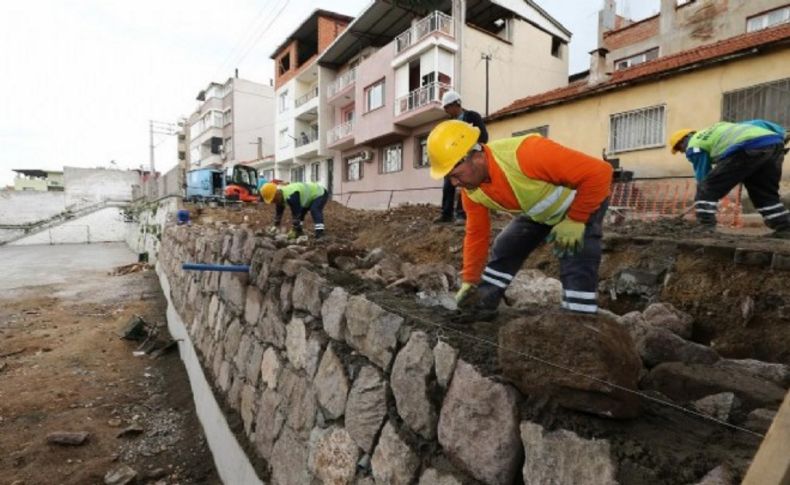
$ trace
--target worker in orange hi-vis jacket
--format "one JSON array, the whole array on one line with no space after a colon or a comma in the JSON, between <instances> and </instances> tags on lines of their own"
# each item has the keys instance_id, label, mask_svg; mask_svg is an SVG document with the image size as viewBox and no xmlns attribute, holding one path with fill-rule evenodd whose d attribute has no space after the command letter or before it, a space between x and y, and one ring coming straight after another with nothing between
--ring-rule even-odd
<instances>
[{"instance_id":1,"label":"worker in orange hi-vis jacket","mask_svg":"<svg viewBox=\"0 0 790 485\"><path fill-rule=\"evenodd\" d=\"M596 313L598 309L596 294L601 253L602 224L610 192L613 169L609 163L563 146L536 134L497 140L487 144L478 144L479 129L457 120L448 120L437 125L430 133L427 142L431 176L436 180L448 176L453 184L462 188L463 203L467 216L463 255L462 285L456 296L459 308L467 311L494 312L507 287L530 253L545 241L553 242L555 255L559 256L563 289L562 308L576 312ZM495 239L490 259L486 265L490 239L490 210L505 211L517 216Z\"/></svg>"}]
</instances>

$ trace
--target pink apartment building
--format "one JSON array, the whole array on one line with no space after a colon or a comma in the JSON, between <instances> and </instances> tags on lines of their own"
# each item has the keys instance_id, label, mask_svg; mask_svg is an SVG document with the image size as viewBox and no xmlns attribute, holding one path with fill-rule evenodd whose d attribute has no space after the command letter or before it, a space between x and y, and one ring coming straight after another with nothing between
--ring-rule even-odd
<instances>
[{"instance_id":1,"label":"pink apartment building","mask_svg":"<svg viewBox=\"0 0 790 485\"><path fill-rule=\"evenodd\" d=\"M442 182L432 180L428 174L425 141L432 127L446 116L439 102L446 90L455 89L461 94L464 107L482 113L493 112L526 95L567 85L568 79L568 45L570 33L531 1L499 0L455 0L443 9L427 12L414 12L383 1L375 1L351 23L318 58L321 104L324 108L325 148L332 153L331 182L334 199L351 207L382 208L407 203L440 203Z\"/></svg>"}]
</instances>

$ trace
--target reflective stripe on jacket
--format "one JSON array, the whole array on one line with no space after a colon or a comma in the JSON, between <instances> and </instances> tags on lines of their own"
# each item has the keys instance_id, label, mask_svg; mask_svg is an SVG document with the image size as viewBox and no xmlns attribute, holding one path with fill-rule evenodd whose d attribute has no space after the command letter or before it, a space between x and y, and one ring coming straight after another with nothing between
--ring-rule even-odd
<instances>
[{"instance_id":1,"label":"reflective stripe on jacket","mask_svg":"<svg viewBox=\"0 0 790 485\"><path fill-rule=\"evenodd\" d=\"M741 123L719 122L706 129L695 133L689 140L686 153L689 160L693 154L702 151L706 152L713 163L725 157L742 148L748 148L752 145L758 144L762 145L761 141L782 143L782 136L770 130L751 123Z\"/></svg>"}]
</instances>

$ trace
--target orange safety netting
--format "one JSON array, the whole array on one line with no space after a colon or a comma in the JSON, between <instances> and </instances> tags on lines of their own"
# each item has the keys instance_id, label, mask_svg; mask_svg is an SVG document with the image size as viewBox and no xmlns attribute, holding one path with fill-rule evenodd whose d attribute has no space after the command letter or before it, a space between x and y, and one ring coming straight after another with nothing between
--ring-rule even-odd
<instances>
[{"instance_id":1,"label":"orange safety netting","mask_svg":"<svg viewBox=\"0 0 790 485\"><path fill-rule=\"evenodd\" d=\"M696 188L696 180L687 178L647 179L613 183L609 212L628 219L650 221L662 218L681 217L694 219L694 199ZM717 216L719 224L731 227L742 227L741 186L739 185L720 201Z\"/></svg>"}]
</instances>

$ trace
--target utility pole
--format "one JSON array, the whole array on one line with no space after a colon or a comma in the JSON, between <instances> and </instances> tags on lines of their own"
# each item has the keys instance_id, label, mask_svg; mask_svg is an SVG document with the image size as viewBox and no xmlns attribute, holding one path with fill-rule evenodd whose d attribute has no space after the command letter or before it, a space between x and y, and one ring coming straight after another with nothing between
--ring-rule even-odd
<instances>
[{"instance_id":1,"label":"utility pole","mask_svg":"<svg viewBox=\"0 0 790 485\"><path fill-rule=\"evenodd\" d=\"M157 134L172 136L177 134L179 130L177 125L173 123L149 120L149 146L150 168L150 174L148 183L150 196L154 196L154 187L153 182L155 179L155 152L154 135Z\"/></svg>"},{"instance_id":2,"label":"utility pole","mask_svg":"<svg viewBox=\"0 0 790 485\"><path fill-rule=\"evenodd\" d=\"M481 59L485 60L486 65L485 72L485 115L488 116L489 112L489 63L492 59L492 55L490 54L481 54Z\"/></svg>"}]
</instances>

